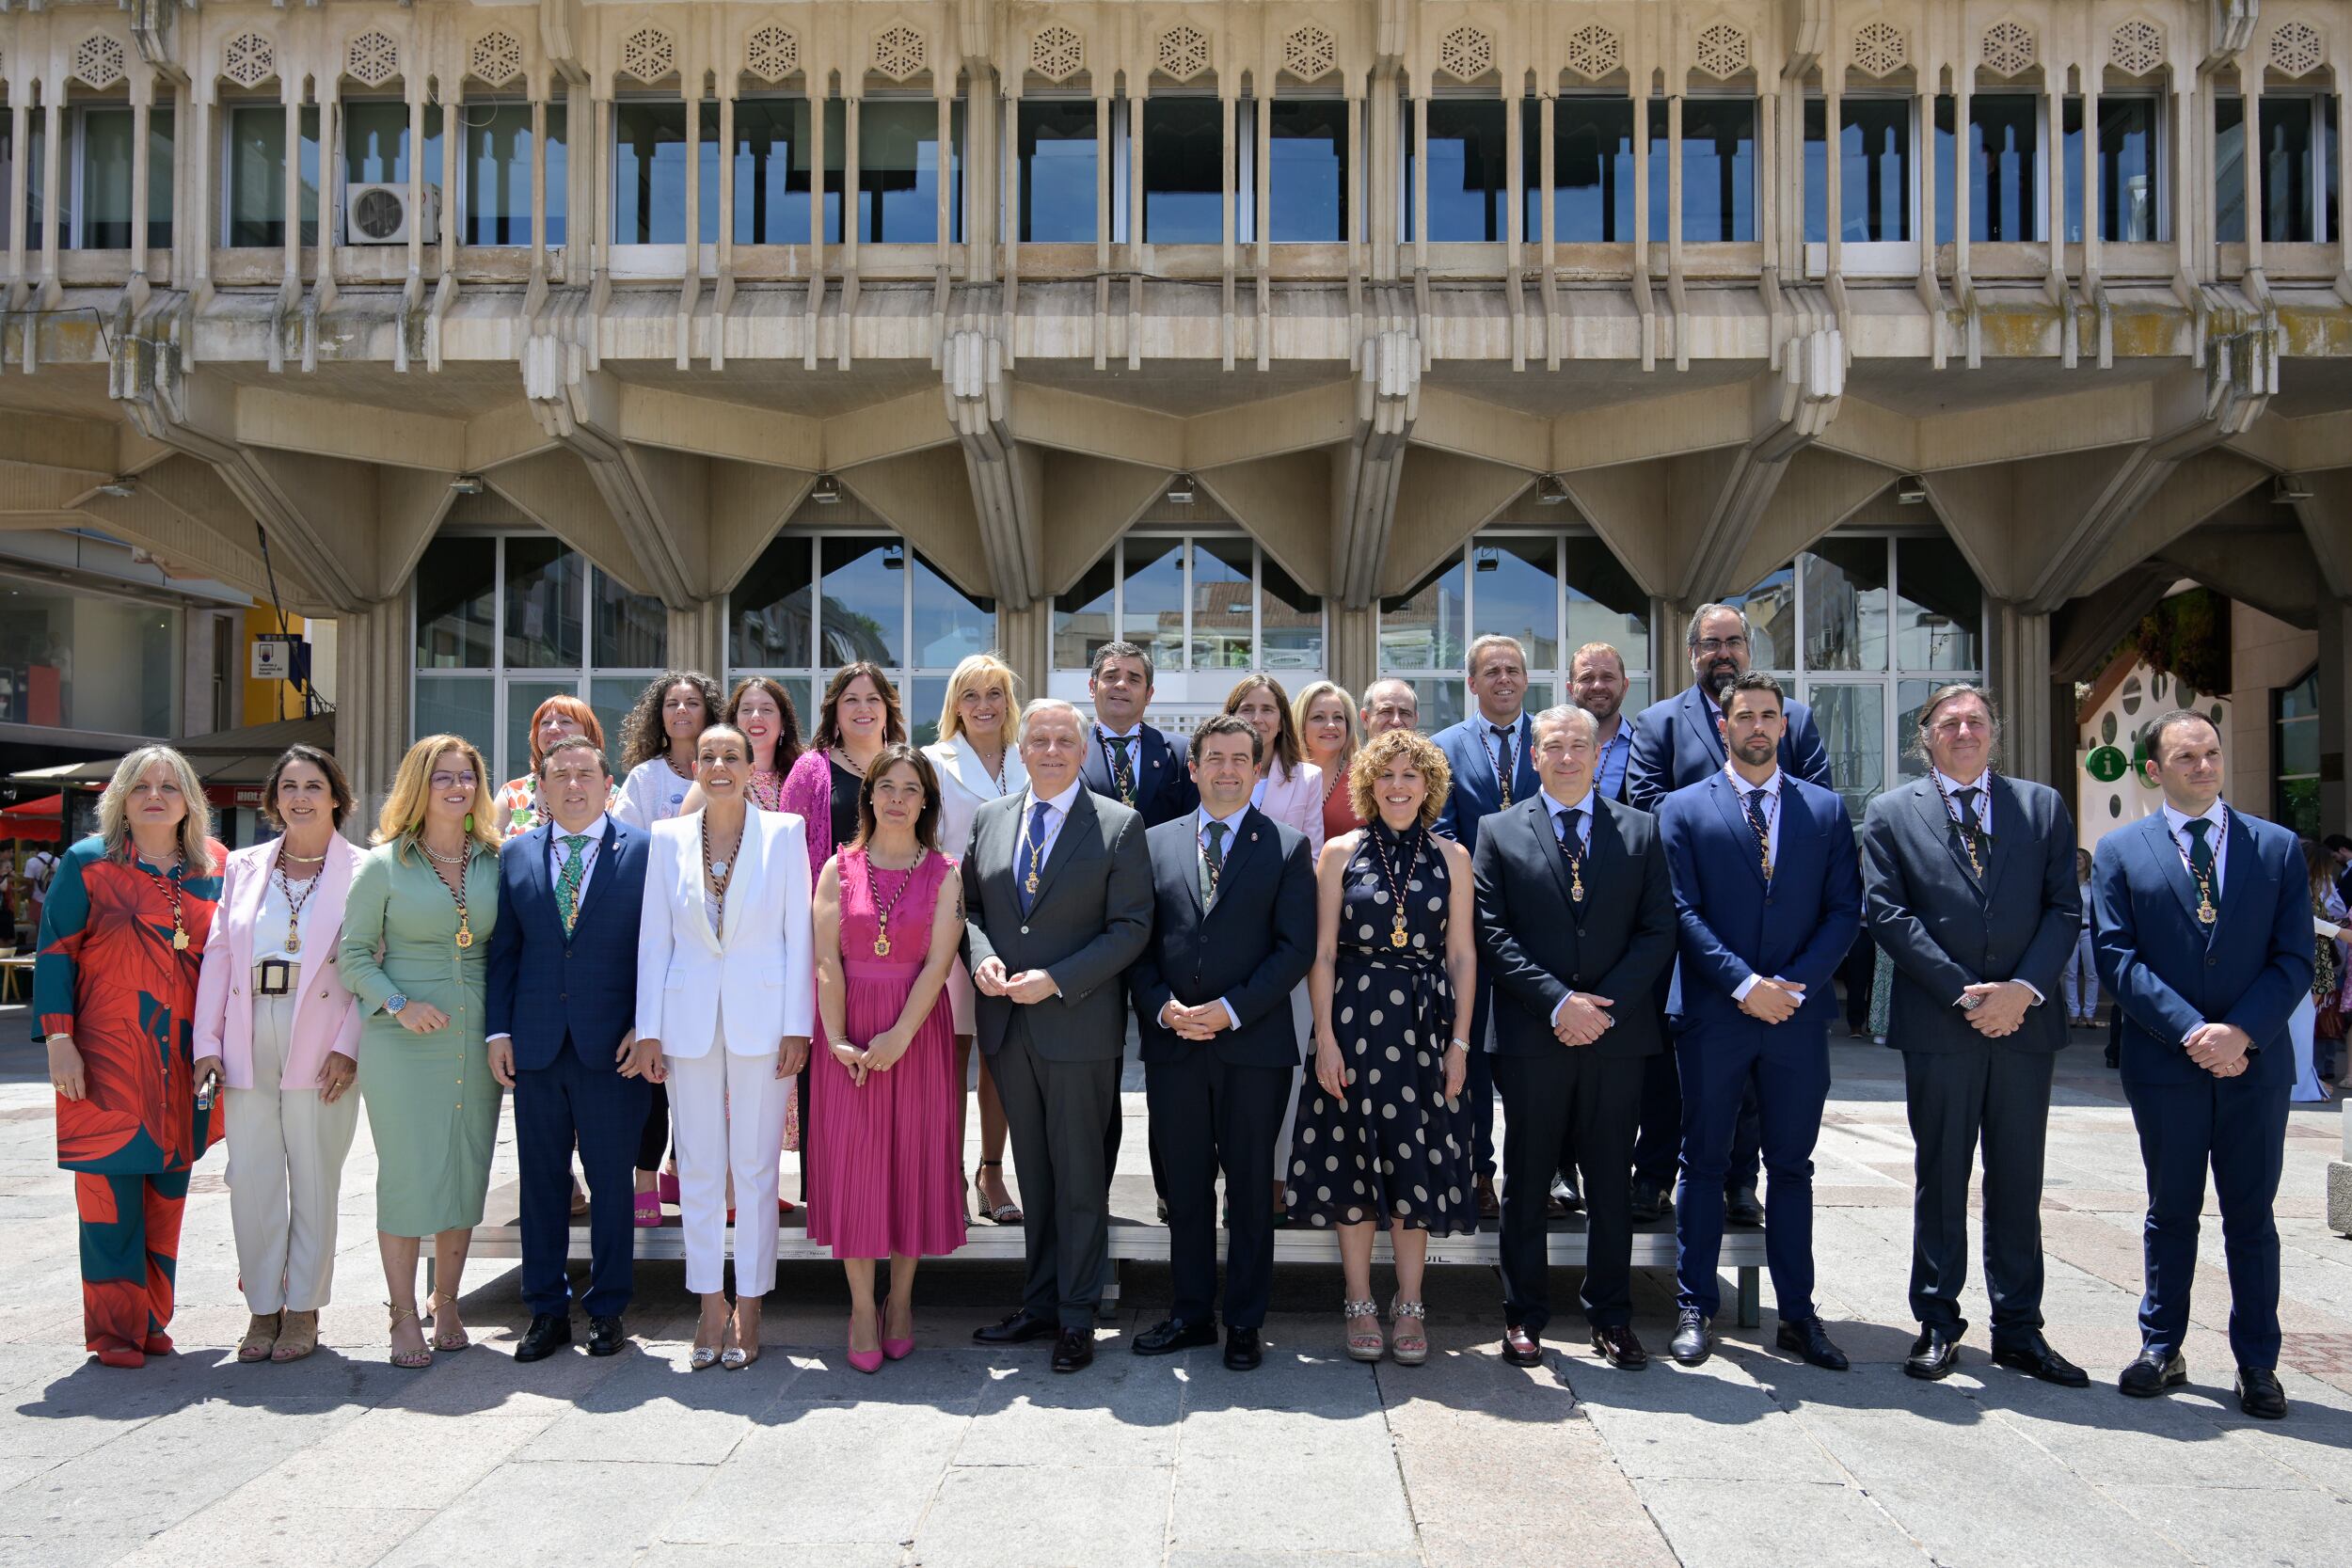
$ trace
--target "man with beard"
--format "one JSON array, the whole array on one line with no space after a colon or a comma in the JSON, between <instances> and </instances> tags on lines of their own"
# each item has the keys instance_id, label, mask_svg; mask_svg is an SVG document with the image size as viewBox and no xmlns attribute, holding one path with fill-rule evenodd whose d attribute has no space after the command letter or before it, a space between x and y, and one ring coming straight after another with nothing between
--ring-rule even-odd
<instances>
[{"instance_id":1,"label":"man with beard","mask_svg":"<svg viewBox=\"0 0 2352 1568\"><path fill-rule=\"evenodd\" d=\"M1597 726L1593 777L1594 787L1604 800L1626 801L1633 729L1620 710L1630 686L1620 651L1608 641L1594 641L1578 648L1572 657L1569 674L1569 694L1574 705L1592 714Z\"/></svg>"},{"instance_id":2,"label":"man with beard","mask_svg":"<svg viewBox=\"0 0 2352 1568\"><path fill-rule=\"evenodd\" d=\"M1155 685L1151 654L1132 641L1115 641L1101 645L1093 655L1089 685L1096 721L1088 726L1082 780L1088 789L1141 814L1147 828L1190 815L1198 806L1198 796L1187 770L1184 740L1142 721Z\"/></svg>"},{"instance_id":3,"label":"man with beard","mask_svg":"<svg viewBox=\"0 0 2352 1568\"><path fill-rule=\"evenodd\" d=\"M1721 699L1730 752L1727 768L1666 798L1657 818L1674 879L1681 958L1669 1004L1682 1085L1684 1180L1677 1207L1678 1324L1670 1348L1678 1363L1696 1367L1710 1354L1724 1210L1723 1185L1740 1106L1750 1093L1758 1102L1762 1157L1771 1176L1765 1245L1780 1314L1776 1344L1818 1368L1845 1370L1848 1359L1829 1339L1815 1307L1811 1233L1812 1160L1830 1083L1827 1023L1837 1008L1830 982L1859 929L1862 895L1852 828L1840 796L1786 772L1777 760L1787 724L1779 684L1766 673L1737 676Z\"/></svg>"},{"instance_id":4,"label":"man with beard","mask_svg":"<svg viewBox=\"0 0 2352 1568\"><path fill-rule=\"evenodd\" d=\"M1625 800L1639 809L1656 813L1666 795L1721 773L1727 763L1717 698L1750 669L1754 635L1742 610L1711 602L1694 611L1685 636L1694 685L1648 707L1636 719L1626 773ZM1676 1053L1667 1052L1650 1060L1635 1157L1634 1209L1636 1220L1656 1220L1665 1212L1680 1150L1681 1110ZM1763 1211L1756 1196L1758 1135L1754 1100L1742 1107L1725 1180L1728 1223L1749 1227L1762 1223ZM1790 700L1785 706L1785 730L1777 752L1782 771L1825 788L1835 787L1825 752L1807 705Z\"/></svg>"}]
</instances>

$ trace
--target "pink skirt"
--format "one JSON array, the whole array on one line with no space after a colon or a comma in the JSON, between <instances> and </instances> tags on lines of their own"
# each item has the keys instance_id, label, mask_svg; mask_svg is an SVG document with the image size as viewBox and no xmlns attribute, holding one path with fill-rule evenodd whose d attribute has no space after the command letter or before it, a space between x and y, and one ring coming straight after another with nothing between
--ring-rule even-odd
<instances>
[{"instance_id":1,"label":"pink skirt","mask_svg":"<svg viewBox=\"0 0 2352 1568\"><path fill-rule=\"evenodd\" d=\"M869 1074L861 1086L827 1049L811 1064L810 1153L814 1167L806 1233L839 1258L922 1257L950 1254L965 1241L965 1210L957 1117L961 1085L956 1082L950 1008L944 989L907 1051L888 1070ZM920 965L868 960L845 962L846 1034L860 1045L897 1023Z\"/></svg>"}]
</instances>

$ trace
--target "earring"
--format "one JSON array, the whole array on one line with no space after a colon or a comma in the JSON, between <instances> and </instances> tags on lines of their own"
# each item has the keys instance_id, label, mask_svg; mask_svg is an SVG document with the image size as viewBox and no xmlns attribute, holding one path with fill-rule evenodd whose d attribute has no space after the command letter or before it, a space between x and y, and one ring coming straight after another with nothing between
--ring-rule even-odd
<instances>
[{"instance_id":1,"label":"earring","mask_svg":"<svg viewBox=\"0 0 2352 1568\"><path fill-rule=\"evenodd\" d=\"M473 814L469 811L464 818L464 831L469 835L474 832L475 820Z\"/></svg>"}]
</instances>

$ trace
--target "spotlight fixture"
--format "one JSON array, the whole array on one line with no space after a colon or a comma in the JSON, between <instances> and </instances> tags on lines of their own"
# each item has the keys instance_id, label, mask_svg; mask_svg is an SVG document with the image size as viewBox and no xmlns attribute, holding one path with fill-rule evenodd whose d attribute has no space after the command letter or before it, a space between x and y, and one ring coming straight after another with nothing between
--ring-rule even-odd
<instances>
[{"instance_id":1,"label":"spotlight fixture","mask_svg":"<svg viewBox=\"0 0 2352 1568\"><path fill-rule=\"evenodd\" d=\"M1899 504L1909 505L1924 504L1928 499L1927 487L1919 475L1905 475L1898 480L1895 489L1895 499Z\"/></svg>"},{"instance_id":2,"label":"spotlight fixture","mask_svg":"<svg viewBox=\"0 0 2352 1568\"><path fill-rule=\"evenodd\" d=\"M2299 474L2289 472L2282 472L2274 476L2271 498L2273 504L2290 504L2312 499L2313 493Z\"/></svg>"},{"instance_id":3,"label":"spotlight fixture","mask_svg":"<svg viewBox=\"0 0 2352 1568\"><path fill-rule=\"evenodd\" d=\"M841 490L835 478L830 472L818 476L810 493L810 499L816 503L825 505L838 504L842 498Z\"/></svg>"},{"instance_id":4,"label":"spotlight fixture","mask_svg":"<svg viewBox=\"0 0 2352 1568\"><path fill-rule=\"evenodd\" d=\"M135 493L135 481L132 476L119 475L96 486L97 493L117 498L128 498Z\"/></svg>"},{"instance_id":5,"label":"spotlight fixture","mask_svg":"<svg viewBox=\"0 0 2352 1568\"><path fill-rule=\"evenodd\" d=\"M1168 502L1179 505L1191 505L1195 499L1195 484L1193 477L1189 472L1180 472L1172 476L1166 492L1166 498Z\"/></svg>"},{"instance_id":6,"label":"spotlight fixture","mask_svg":"<svg viewBox=\"0 0 2352 1568\"><path fill-rule=\"evenodd\" d=\"M1547 473L1541 477L1535 499L1538 505L1556 505L1567 502L1570 498L1564 484L1557 475Z\"/></svg>"},{"instance_id":7,"label":"spotlight fixture","mask_svg":"<svg viewBox=\"0 0 2352 1568\"><path fill-rule=\"evenodd\" d=\"M454 477L450 483L450 488L453 493L463 496L478 496L484 494L486 487L485 481L477 474L461 474Z\"/></svg>"}]
</instances>

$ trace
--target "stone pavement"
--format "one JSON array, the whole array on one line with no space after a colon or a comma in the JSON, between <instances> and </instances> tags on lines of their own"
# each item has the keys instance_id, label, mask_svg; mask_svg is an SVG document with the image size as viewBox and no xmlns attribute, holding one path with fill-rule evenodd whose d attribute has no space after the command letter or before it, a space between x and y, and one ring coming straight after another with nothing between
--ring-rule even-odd
<instances>
[{"instance_id":1,"label":"stone pavement","mask_svg":"<svg viewBox=\"0 0 2352 1568\"><path fill-rule=\"evenodd\" d=\"M644 1269L628 1354L516 1367L509 1354L524 1320L510 1263L477 1263L464 1303L482 1345L417 1374L387 1365L371 1226L373 1153L363 1137L348 1170L339 1286L321 1354L296 1366L239 1368L227 1354L243 1326L217 1151L196 1179L181 1264L180 1353L135 1374L103 1370L82 1354L69 1185L53 1165L51 1102L19 1008L0 1017L0 1568L537 1565L780 1564L1403 1568L1406 1565L1880 1565L2339 1564L2352 1559L2352 1243L2325 1232L2320 1194L2340 1125L2332 1108L2295 1113L2282 1199L2291 1420L2250 1423L2231 1402L2217 1224L2209 1224L2189 1392L2148 1404L2120 1398L2110 1379L2134 1347L2140 1189L2128 1114L2088 1034L2063 1062L2046 1199L2050 1337L2099 1379L2090 1391L2059 1391L1986 1365L1978 1328L1963 1372L1936 1386L1905 1379L1909 1164L1897 1061L1842 1042L1818 1178L1821 1305L1857 1370L1825 1374L1770 1353L1772 1314L1702 1370L1612 1373L1557 1324L1548 1365L1523 1372L1497 1357L1497 1286L1482 1268L1433 1273L1429 1366L1362 1368L1337 1355L1337 1270L1285 1270L1261 1372L1231 1375L1209 1350L1161 1362L1131 1357L1124 1341L1165 1300L1166 1272L1136 1268L1089 1372L1055 1379L1041 1346L990 1354L966 1337L1016 1298L1009 1265L934 1266L918 1291L919 1352L868 1378L844 1364L845 1294L830 1266L789 1267L768 1311L764 1357L745 1373L685 1370L691 1314L676 1264ZM1669 1331L1667 1280L1645 1275L1637 1324L1656 1352ZM1141 1170L1140 1094L1121 1162Z\"/></svg>"}]
</instances>

